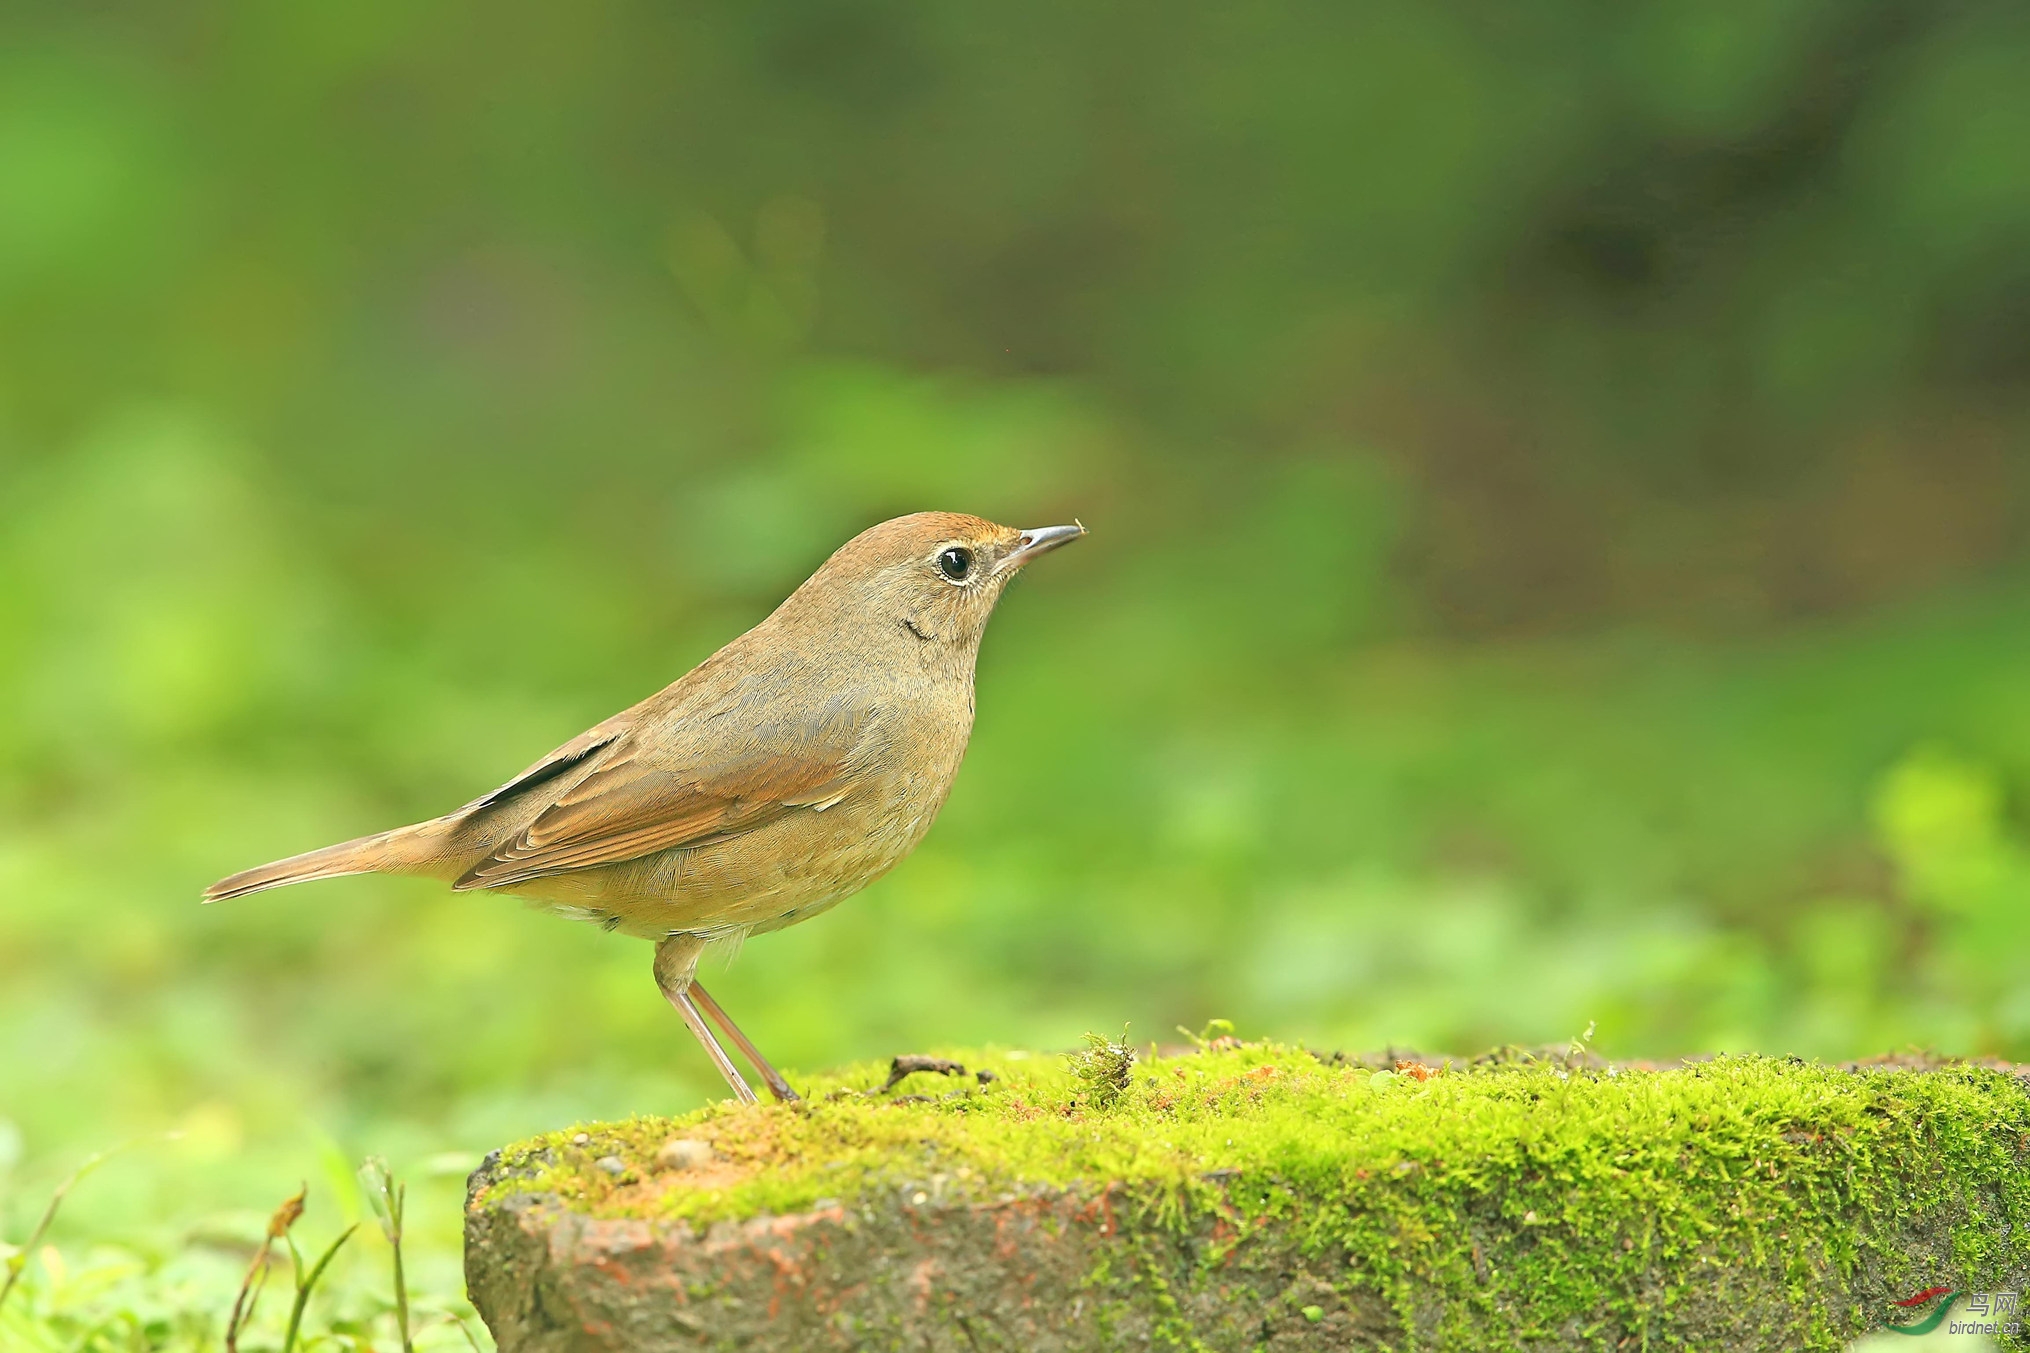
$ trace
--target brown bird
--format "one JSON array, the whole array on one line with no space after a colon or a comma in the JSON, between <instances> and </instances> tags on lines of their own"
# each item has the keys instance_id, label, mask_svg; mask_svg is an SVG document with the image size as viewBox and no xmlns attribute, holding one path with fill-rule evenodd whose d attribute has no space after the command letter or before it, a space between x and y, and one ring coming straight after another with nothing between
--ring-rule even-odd
<instances>
[{"instance_id":1,"label":"brown bird","mask_svg":"<svg viewBox=\"0 0 2030 1353\"><path fill-rule=\"evenodd\" d=\"M701 1015L709 1016L745 1055L778 1100L797 1095L693 977L706 944L779 929L824 911L888 871L921 841L949 793L972 728L976 658L985 625L1008 581L1026 562L1085 533L1081 524L1018 531L961 513L917 513L875 525L846 543L769 616L668 687L557 748L506 784L445 816L291 857L226 877L205 891L207 903L302 881L365 873L435 876L454 887L516 893L562 914L656 941L653 976L738 1097L756 1098Z\"/></svg>"}]
</instances>

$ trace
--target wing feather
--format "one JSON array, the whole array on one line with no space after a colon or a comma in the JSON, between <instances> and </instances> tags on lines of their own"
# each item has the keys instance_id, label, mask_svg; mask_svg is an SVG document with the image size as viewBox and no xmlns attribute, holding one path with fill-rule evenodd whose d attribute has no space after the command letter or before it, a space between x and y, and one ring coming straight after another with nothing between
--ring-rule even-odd
<instances>
[{"instance_id":1,"label":"wing feather","mask_svg":"<svg viewBox=\"0 0 2030 1353\"><path fill-rule=\"evenodd\" d=\"M851 793L859 781L851 766L868 725L871 709L833 707L820 717L762 726L737 748L701 747L691 738L662 744L626 730L577 752L563 769L551 769L575 745L569 743L523 776L556 787L556 797L522 830L461 876L453 885L458 890L506 887L565 872L614 864L674 848L709 844L757 828L797 809L825 809ZM564 772L582 766L585 772L568 782Z\"/></svg>"}]
</instances>

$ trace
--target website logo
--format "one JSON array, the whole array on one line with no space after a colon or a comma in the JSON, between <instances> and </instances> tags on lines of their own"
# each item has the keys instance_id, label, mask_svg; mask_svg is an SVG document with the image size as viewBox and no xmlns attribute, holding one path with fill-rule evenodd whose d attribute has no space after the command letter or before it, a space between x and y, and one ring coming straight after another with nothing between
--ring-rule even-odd
<instances>
[{"instance_id":1,"label":"website logo","mask_svg":"<svg viewBox=\"0 0 2030 1353\"><path fill-rule=\"evenodd\" d=\"M1935 1286L1893 1303L1896 1307L1914 1311L1937 1299L1943 1298L1930 1313L1914 1323L1884 1325L1885 1330L1903 1335L1919 1336L1931 1333L1943 1322L1951 1309L1956 1292L1948 1286Z\"/></svg>"},{"instance_id":2,"label":"website logo","mask_svg":"<svg viewBox=\"0 0 2030 1353\"><path fill-rule=\"evenodd\" d=\"M1975 1292L1968 1295L1964 1319L1952 1319L1948 1332L1954 1334L2019 1335L2023 1330L2019 1318L2019 1294L2014 1291L1997 1292ZM1946 1286L1935 1286L1892 1304L1896 1307L1915 1312L1936 1300L1937 1305L1921 1318L1909 1324L1886 1324L1884 1330L1902 1335L1919 1336L1931 1333L1947 1320L1959 1292Z\"/></svg>"}]
</instances>

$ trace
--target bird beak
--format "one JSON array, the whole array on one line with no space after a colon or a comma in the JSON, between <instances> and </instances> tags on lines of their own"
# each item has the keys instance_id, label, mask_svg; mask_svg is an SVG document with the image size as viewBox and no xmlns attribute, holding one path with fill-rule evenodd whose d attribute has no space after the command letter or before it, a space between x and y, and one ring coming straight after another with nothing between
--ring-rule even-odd
<instances>
[{"instance_id":1,"label":"bird beak","mask_svg":"<svg viewBox=\"0 0 2030 1353\"><path fill-rule=\"evenodd\" d=\"M1032 559L1086 534L1086 528L1076 521L1072 524L1022 530L1011 550L1002 560L998 571L1018 568Z\"/></svg>"}]
</instances>

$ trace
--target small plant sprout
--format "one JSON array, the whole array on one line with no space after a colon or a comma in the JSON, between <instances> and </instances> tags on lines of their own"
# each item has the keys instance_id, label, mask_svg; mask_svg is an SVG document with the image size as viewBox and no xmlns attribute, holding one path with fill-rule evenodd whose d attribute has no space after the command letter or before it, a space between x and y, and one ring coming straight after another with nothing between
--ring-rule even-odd
<instances>
[{"instance_id":1,"label":"small plant sprout","mask_svg":"<svg viewBox=\"0 0 2030 1353\"><path fill-rule=\"evenodd\" d=\"M252 1320L258 1300L266 1284L274 1244L279 1238L290 1252L295 1293L280 1353L294 1353L308 1301L331 1261L357 1228L357 1223L339 1234L313 1264L307 1265L293 1238L292 1227L304 1214L307 1186L282 1203L271 1216L261 1244L251 1260L228 1320L225 1341L226 1353L238 1353L238 1340Z\"/></svg>"},{"instance_id":2,"label":"small plant sprout","mask_svg":"<svg viewBox=\"0 0 2030 1353\"><path fill-rule=\"evenodd\" d=\"M238 1353L238 1337L252 1320L260 1295L266 1284L274 1240L286 1235L304 1210L307 1185L277 1207L267 1225L261 1244L250 1260L228 1319L224 1342L226 1353Z\"/></svg>"},{"instance_id":3,"label":"small plant sprout","mask_svg":"<svg viewBox=\"0 0 2030 1353\"><path fill-rule=\"evenodd\" d=\"M1201 1031L1194 1033L1182 1025L1176 1026L1178 1031L1201 1052L1211 1050L1224 1050L1238 1045L1233 1021L1222 1018L1210 1018Z\"/></svg>"},{"instance_id":4,"label":"small plant sprout","mask_svg":"<svg viewBox=\"0 0 2030 1353\"><path fill-rule=\"evenodd\" d=\"M1589 1020L1585 1030L1570 1042L1567 1053L1567 1065L1575 1068L1584 1064L1590 1049L1590 1044L1596 1032L1596 1021Z\"/></svg>"},{"instance_id":5,"label":"small plant sprout","mask_svg":"<svg viewBox=\"0 0 2030 1353\"><path fill-rule=\"evenodd\" d=\"M282 1353L294 1353L303 1315L310 1297L329 1264L359 1226L356 1222L341 1232L306 1272L303 1257L290 1234L283 1237L291 1253L293 1275L296 1290L282 1346Z\"/></svg>"},{"instance_id":6,"label":"small plant sprout","mask_svg":"<svg viewBox=\"0 0 2030 1353\"><path fill-rule=\"evenodd\" d=\"M1091 1032L1085 1035L1086 1048L1068 1055L1068 1067L1083 1087L1083 1096L1093 1108L1105 1110L1117 1103L1131 1084L1135 1052L1127 1045L1125 1027L1122 1038L1116 1042Z\"/></svg>"},{"instance_id":7,"label":"small plant sprout","mask_svg":"<svg viewBox=\"0 0 2030 1353\"><path fill-rule=\"evenodd\" d=\"M395 1311L403 1353L413 1353L408 1295L402 1250L404 1209L406 1186L394 1181L383 1158L368 1157L359 1170L358 1176L368 1202L391 1249L393 1271L392 1275Z\"/></svg>"}]
</instances>

